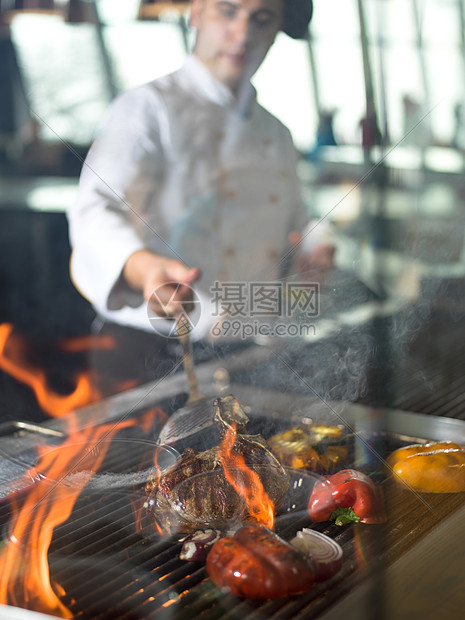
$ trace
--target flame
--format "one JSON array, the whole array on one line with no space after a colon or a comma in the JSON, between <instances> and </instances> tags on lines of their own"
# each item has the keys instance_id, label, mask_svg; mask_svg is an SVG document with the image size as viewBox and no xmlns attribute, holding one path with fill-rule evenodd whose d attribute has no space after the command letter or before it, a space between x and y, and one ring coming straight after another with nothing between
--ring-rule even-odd
<instances>
[{"instance_id":1,"label":"flame","mask_svg":"<svg viewBox=\"0 0 465 620\"><path fill-rule=\"evenodd\" d=\"M167 415L159 408L151 409L141 416L113 424L98 425L96 420L86 419L86 427L81 429L73 410L101 399L102 395L92 384L88 374L82 373L77 377L74 391L68 395L58 394L49 388L45 372L28 361L28 343L23 337L14 333L12 324L0 324L0 369L32 388L42 410L54 418L64 416L66 438L57 450L55 446L42 446L38 448L38 464L25 474L26 487L21 493L9 496L12 514L8 545L0 551L0 563L2 570L0 580L0 604L9 604L69 619L74 615L61 599L66 593L61 585L51 581L48 554L54 530L68 519L81 492L101 466L111 440L118 431L126 427L136 426L146 434L152 430L155 419ZM108 350L115 347L113 338L89 336L62 341L58 348L67 353L78 353L92 347ZM119 389L130 389L137 381L120 382Z\"/></svg>"},{"instance_id":2,"label":"flame","mask_svg":"<svg viewBox=\"0 0 465 620\"><path fill-rule=\"evenodd\" d=\"M99 336L91 335L87 335L65 340L60 343L59 348L66 352L73 353L84 352L90 349L107 350L113 350L116 346L114 338L109 335L103 335Z\"/></svg>"},{"instance_id":3,"label":"flame","mask_svg":"<svg viewBox=\"0 0 465 620\"><path fill-rule=\"evenodd\" d=\"M234 446L237 434L235 424L233 424L226 434L218 452L219 457L227 480L244 500L248 507L249 513L253 520L272 529L274 525L274 505L271 499L264 489L263 485L257 473L247 466L243 455L234 451Z\"/></svg>"},{"instance_id":4,"label":"flame","mask_svg":"<svg viewBox=\"0 0 465 620\"><path fill-rule=\"evenodd\" d=\"M10 542L0 553L2 572L0 580L0 604L7 604L67 618L73 617L72 611L59 599L66 594L61 586L51 581L48 560L48 553L54 529L68 519L81 492L99 469L106 454L111 440L119 430L132 426L139 426L140 420L136 418L125 420L117 424L91 425L81 429L74 413L67 416L67 439L58 447L42 446L38 449L39 459L38 465L27 472L25 479L30 482L31 478L40 480L27 490L25 498L10 496L13 516L10 530ZM152 420L161 410L150 410Z\"/></svg>"},{"instance_id":5,"label":"flame","mask_svg":"<svg viewBox=\"0 0 465 620\"><path fill-rule=\"evenodd\" d=\"M160 407L156 407L147 410L141 417L139 417L138 425L146 435L147 434L152 431L154 420L160 420L163 424L168 420L168 416L164 410ZM156 462L153 463L156 465Z\"/></svg>"},{"instance_id":6,"label":"flame","mask_svg":"<svg viewBox=\"0 0 465 620\"><path fill-rule=\"evenodd\" d=\"M147 434L152 430L153 426L154 420L162 420L164 423L168 418L167 414L160 407L147 410L139 419L138 426ZM146 506L137 501L130 500L134 517L135 529L137 532L144 531L143 521L146 510ZM153 475L155 478L160 476L161 470L157 458L157 452L155 451L153 455L153 463L154 471ZM164 533L161 527L157 523L153 523L158 534L163 535Z\"/></svg>"},{"instance_id":7,"label":"flame","mask_svg":"<svg viewBox=\"0 0 465 620\"><path fill-rule=\"evenodd\" d=\"M102 395L92 384L89 374L84 372L78 375L74 391L68 395L57 394L48 388L46 375L44 371L27 361L27 342L18 335L13 333L13 327L10 323L0 324L0 368L16 379L26 384L33 389L39 404L43 411L53 417L60 417L73 410L101 399ZM64 341L61 346L66 351L78 351L95 344L95 336ZM112 346L108 338L104 338L98 346L105 348Z\"/></svg>"}]
</instances>

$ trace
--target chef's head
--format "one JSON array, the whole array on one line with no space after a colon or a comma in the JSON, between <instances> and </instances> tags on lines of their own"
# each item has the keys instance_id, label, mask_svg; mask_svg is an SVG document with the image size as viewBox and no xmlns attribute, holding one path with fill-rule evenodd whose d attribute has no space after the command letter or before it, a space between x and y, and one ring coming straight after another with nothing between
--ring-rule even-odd
<instances>
[{"instance_id":1,"label":"chef's head","mask_svg":"<svg viewBox=\"0 0 465 620\"><path fill-rule=\"evenodd\" d=\"M233 91L237 90L239 84L244 78L250 79L262 62L280 30L295 38L305 38L312 12L312 0L192 0L190 25L197 30L194 53L207 67L215 77Z\"/></svg>"}]
</instances>

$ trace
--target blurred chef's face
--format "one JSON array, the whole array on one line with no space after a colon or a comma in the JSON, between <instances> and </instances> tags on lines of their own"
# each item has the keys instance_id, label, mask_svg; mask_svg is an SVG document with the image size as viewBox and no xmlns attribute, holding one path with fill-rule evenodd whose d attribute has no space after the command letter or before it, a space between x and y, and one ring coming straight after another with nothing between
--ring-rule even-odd
<instances>
[{"instance_id":1,"label":"blurred chef's face","mask_svg":"<svg viewBox=\"0 0 465 620\"><path fill-rule=\"evenodd\" d=\"M242 79L250 79L260 65L273 42L282 22L282 0L192 0L191 9L191 25L197 29L197 34L194 53L207 67L217 80L236 92Z\"/></svg>"}]
</instances>

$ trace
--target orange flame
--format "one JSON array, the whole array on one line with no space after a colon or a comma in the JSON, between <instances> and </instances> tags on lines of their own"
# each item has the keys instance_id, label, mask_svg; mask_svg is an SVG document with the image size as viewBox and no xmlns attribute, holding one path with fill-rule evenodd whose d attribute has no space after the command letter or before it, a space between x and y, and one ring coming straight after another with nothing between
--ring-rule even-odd
<instances>
[{"instance_id":1,"label":"orange flame","mask_svg":"<svg viewBox=\"0 0 465 620\"><path fill-rule=\"evenodd\" d=\"M78 376L75 389L70 395L61 395L54 392L47 387L47 378L44 371L34 366L27 361L26 348L26 343L20 336L13 334L13 325L5 323L0 326L0 368L16 379L26 384L34 390L38 402L43 411L53 417L59 417L75 409L96 401L100 399L102 395L93 387L88 374L82 373Z\"/></svg>"},{"instance_id":2,"label":"orange flame","mask_svg":"<svg viewBox=\"0 0 465 620\"><path fill-rule=\"evenodd\" d=\"M166 423L168 416L164 410L159 407L148 409L145 413L140 416L138 421L138 425L143 431L146 434L150 433L153 427L154 420L158 420L162 423ZM153 464L156 465L156 462Z\"/></svg>"},{"instance_id":3,"label":"orange flame","mask_svg":"<svg viewBox=\"0 0 465 620\"><path fill-rule=\"evenodd\" d=\"M119 430L132 426L139 426L140 419L129 419L114 425L89 426L80 430L75 414L70 414L66 419L68 426L67 438L57 450L45 445L39 449L39 464L26 474L25 480L38 479L37 470L43 477L29 489L23 501L12 499L13 516L10 531L10 542L0 554L2 573L0 581L0 604L7 604L67 618L73 615L60 599L65 593L61 585L51 583L48 559L48 553L54 529L68 519L81 492L101 466L111 440ZM152 419L162 410L151 410Z\"/></svg>"},{"instance_id":4,"label":"orange flame","mask_svg":"<svg viewBox=\"0 0 465 620\"><path fill-rule=\"evenodd\" d=\"M161 536L166 536L167 533L159 522L157 518L153 518L151 522L152 527L157 534ZM160 467L156 458L154 460L154 478L159 479L162 472ZM141 520L136 524L139 525ZM138 514L141 516L141 513Z\"/></svg>"},{"instance_id":5,"label":"orange flame","mask_svg":"<svg viewBox=\"0 0 465 620\"><path fill-rule=\"evenodd\" d=\"M9 544L0 551L0 563L2 570L0 581L0 604L9 604L67 618L72 617L72 613L60 599L66 593L60 585L51 582L48 561L48 553L54 530L68 519L80 494L102 463L111 440L117 431L130 426L138 426L145 434L152 430L155 418L167 415L159 408L149 410L141 416L112 425L95 425L88 419L86 429L79 428L77 417L71 411L100 399L102 395L92 386L89 376L83 373L77 378L75 392L65 396L55 393L49 389L45 372L28 362L28 344L25 339L13 332L13 325L3 323L0 327L0 369L26 384L34 390L38 403L45 412L54 417L61 417L66 413L67 437L58 450L51 446L43 446L38 449L39 461L36 467L29 470L24 478L30 484L31 479L38 481L18 496L10 496L12 514ZM59 345L62 351L73 353L87 350L90 346L102 349L112 349L115 345L113 338L91 336L64 341ZM120 389L130 389L136 382L130 381L120 384Z\"/></svg>"},{"instance_id":6,"label":"orange flame","mask_svg":"<svg viewBox=\"0 0 465 620\"><path fill-rule=\"evenodd\" d=\"M220 447L218 454L227 480L244 500L248 508L251 518L258 523L263 524L272 530L274 523L274 505L271 499L264 489L263 485L257 473L248 467L242 454L235 452L234 447L237 434L235 424L227 432Z\"/></svg>"},{"instance_id":7,"label":"orange flame","mask_svg":"<svg viewBox=\"0 0 465 620\"><path fill-rule=\"evenodd\" d=\"M59 348L64 351L71 353L84 352L90 349L107 350L113 350L115 347L115 341L113 337L109 335L101 335L97 336L93 335L82 336L65 340L60 343Z\"/></svg>"},{"instance_id":8,"label":"orange flame","mask_svg":"<svg viewBox=\"0 0 465 620\"><path fill-rule=\"evenodd\" d=\"M147 435L153 427L153 423L155 419L166 421L168 418L167 414L160 408L159 407L146 411L139 419L138 425ZM133 512L136 532L143 531L143 517L145 514L145 508L143 504L131 500L131 504ZM153 458L154 476L157 477L162 473L158 463L157 452L154 452ZM161 535L164 533L161 527L156 523L154 523L156 531Z\"/></svg>"}]
</instances>

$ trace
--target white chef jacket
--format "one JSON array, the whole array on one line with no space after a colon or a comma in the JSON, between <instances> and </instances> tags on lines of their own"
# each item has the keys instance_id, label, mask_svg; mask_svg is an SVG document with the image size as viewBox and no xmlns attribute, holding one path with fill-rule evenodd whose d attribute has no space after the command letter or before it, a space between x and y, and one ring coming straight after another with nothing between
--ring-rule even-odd
<instances>
[{"instance_id":1,"label":"white chef jacket","mask_svg":"<svg viewBox=\"0 0 465 620\"><path fill-rule=\"evenodd\" d=\"M69 208L70 236L72 248L71 271L74 283L102 317L118 323L148 330L154 329L143 296L128 287L121 275L127 259L135 251L145 248L162 255L180 259L188 266L201 268L202 276L195 286L201 302L194 314L194 339L204 336L212 322L212 285L216 282L261 282L277 280L282 274L280 258L288 252L288 232L302 228L306 222L296 170L296 153L288 128L257 103L255 90L250 83L237 100L224 85L217 81L195 56L189 54L180 70L119 95L111 106L83 167L76 202ZM170 331L173 322L160 319L156 329Z\"/></svg>"}]
</instances>

